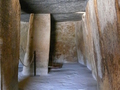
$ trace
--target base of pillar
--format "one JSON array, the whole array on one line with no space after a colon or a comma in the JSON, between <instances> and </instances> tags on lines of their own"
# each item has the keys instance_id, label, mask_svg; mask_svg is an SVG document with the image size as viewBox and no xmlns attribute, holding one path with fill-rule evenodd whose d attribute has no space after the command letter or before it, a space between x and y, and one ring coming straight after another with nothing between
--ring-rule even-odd
<instances>
[{"instance_id":1,"label":"base of pillar","mask_svg":"<svg viewBox=\"0 0 120 90\"><path fill-rule=\"evenodd\" d=\"M48 75L48 68L37 68L36 71L36 75L45 76L43 75ZM31 70L25 67L23 67L23 69L22 74L26 76L34 75L34 73L33 69Z\"/></svg>"}]
</instances>

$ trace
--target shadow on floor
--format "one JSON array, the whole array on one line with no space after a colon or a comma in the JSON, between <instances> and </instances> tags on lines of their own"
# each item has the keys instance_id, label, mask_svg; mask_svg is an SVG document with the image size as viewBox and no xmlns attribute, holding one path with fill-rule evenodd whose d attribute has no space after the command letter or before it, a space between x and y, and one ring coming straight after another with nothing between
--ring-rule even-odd
<instances>
[{"instance_id":1,"label":"shadow on floor","mask_svg":"<svg viewBox=\"0 0 120 90\"><path fill-rule=\"evenodd\" d=\"M19 85L19 90L24 90L24 89L28 84L30 81L29 82L30 78L31 77L28 77L24 78L24 79L20 81L18 85Z\"/></svg>"}]
</instances>

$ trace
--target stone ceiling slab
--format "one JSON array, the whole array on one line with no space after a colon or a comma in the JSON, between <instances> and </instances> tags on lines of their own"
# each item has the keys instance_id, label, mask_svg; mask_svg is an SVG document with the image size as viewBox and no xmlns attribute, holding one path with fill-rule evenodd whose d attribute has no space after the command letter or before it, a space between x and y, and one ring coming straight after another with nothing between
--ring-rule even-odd
<instances>
[{"instance_id":1,"label":"stone ceiling slab","mask_svg":"<svg viewBox=\"0 0 120 90\"><path fill-rule=\"evenodd\" d=\"M56 22L60 22L71 21L80 21L82 18L82 14L74 13L70 13L66 14L52 14L51 16L53 21L54 19ZM29 20L30 14L21 14L21 21L28 22L29 22Z\"/></svg>"},{"instance_id":2,"label":"stone ceiling slab","mask_svg":"<svg viewBox=\"0 0 120 90\"><path fill-rule=\"evenodd\" d=\"M56 13L70 13L77 12L81 12L85 11L86 4L88 0L20 0L20 2L22 10L28 13L53 13L51 14Z\"/></svg>"}]
</instances>

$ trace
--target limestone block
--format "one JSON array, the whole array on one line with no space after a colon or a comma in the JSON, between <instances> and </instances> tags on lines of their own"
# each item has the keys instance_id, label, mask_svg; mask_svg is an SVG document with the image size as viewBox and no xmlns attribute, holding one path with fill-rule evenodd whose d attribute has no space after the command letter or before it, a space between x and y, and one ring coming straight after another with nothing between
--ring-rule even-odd
<instances>
[{"instance_id":1,"label":"limestone block","mask_svg":"<svg viewBox=\"0 0 120 90\"><path fill-rule=\"evenodd\" d=\"M20 57L23 62L25 61L23 61L26 50L27 42L27 36L29 27L29 23L27 22L21 22L20 33Z\"/></svg>"},{"instance_id":2,"label":"limestone block","mask_svg":"<svg viewBox=\"0 0 120 90\"><path fill-rule=\"evenodd\" d=\"M50 24L51 26L50 22L51 18L50 20L50 14L36 14L34 18L34 24L33 39L33 50L36 51L36 62L37 66L36 69L37 67L36 73L37 71L37 75L47 75L48 73L48 69L49 55L50 39L50 26L51 28Z\"/></svg>"},{"instance_id":3,"label":"limestone block","mask_svg":"<svg viewBox=\"0 0 120 90\"><path fill-rule=\"evenodd\" d=\"M85 51L85 55L86 65L89 70L92 70L91 61L90 56L90 52L91 46L90 48L91 42L90 38L91 40L91 35L89 31L88 33L89 30L86 22L87 18L86 19L86 14L85 14L82 19L83 20L82 24L83 32L84 46L85 50L84 48Z\"/></svg>"},{"instance_id":4,"label":"limestone block","mask_svg":"<svg viewBox=\"0 0 120 90\"><path fill-rule=\"evenodd\" d=\"M119 36L118 33L117 23L116 6L115 7L116 3L115 0L106 0L104 3L102 0L101 0L94 1L95 3L94 2L96 9L95 9L97 17L98 27L100 38L100 44L102 60L102 73L103 77L102 75L103 82L101 84L101 90L118 90L119 88L119 84L118 86L119 79L117 78L120 78L119 76L117 76L120 72L119 72L120 70L118 69L119 67L118 63L120 56L120 48L119 48L120 46L118 41L120 38L117 36Z\"/></svg>"},{"instance_id":5,"label":"limestone block","mask_svg":"<svg viewBox=\"0 0 120 90\"><path fill-rule=\"evenodd\" d=\"M77 52L78 62L84 65L86 65L85 54L85 49L84 45L83 32L82 21L77 21L79 22L76 22L75 30L76 34L76 40Z\"/></svg>"},{"instance_id":6,"label":"limestone block","mask_svg":"<svg viewBox=\"0 0 120 90\"><path fill-rule=\"evenodd\" d=\"M1 66L0 64L1 68L1 78L0 83L1 81L1 86L2 86L0 90L18 90L18 70L19 54L19 41L20 43L19 39L20 35L19 36L20 22L20 9L19 0L10 0L6 1L4 0L0 0L0 58Z\"/></svg>"},{"instance_id":7,"label":"limestone block","mask_svg":"<svg viewBox=\"0 0 120 90\"><path fill-rule=\"evenodd\" d=\"M26 48L24 59L24 65L22 73L25 75L30 75L32 71L31 67L33 63L33 24L34 18L34 14L30 14L29 25L29 27L27 37L27 41L26 45L27 43Z\"/></svg>"},{"instance_id":8,"label":"limestone block","mask_svg":"<svg viewBox=\"0 0 120 90\"><path fill-rule=\"evenodd\" d=\"M27 42L27 37L29 26L29 22L21 22L20 29L20 58L22 62L24 62L24 58L26 50ZM22 63L19 61L19 67L23 67Z\"/></svg>"},{"instance_id":9,"label":"limestone block","mask_svg":"<svg viewBox=\"0 0 120 90\"><path fill-rule=\"evenodd\" d=\"M92 60L95 60L91 62L92 70L93 71L95 71L95 67L96 65L97 77L98 85L99 90L119 90L120 86L119 85L120 79L119 73L120 75L120 67L119 63L120 55L120 41L120 34L119 30L120 26L120 15L119 4L119 0L104 0L106 1L100 0L90 0L87 5L86 12L86 19L85 24L87 25L87 29L88 33L91 33L92 38L90 39L94 41L91 44L90 49L86 52L92 52L90 55L92 55L94 59ZM89 54L85 54L88 56L86 57L89 57ZM91 59L90 62L92 59L91 57ZM85 36L87 36L86 34ZM92 48L94 49L91 49Z\"/></svg>"}]
</instances>

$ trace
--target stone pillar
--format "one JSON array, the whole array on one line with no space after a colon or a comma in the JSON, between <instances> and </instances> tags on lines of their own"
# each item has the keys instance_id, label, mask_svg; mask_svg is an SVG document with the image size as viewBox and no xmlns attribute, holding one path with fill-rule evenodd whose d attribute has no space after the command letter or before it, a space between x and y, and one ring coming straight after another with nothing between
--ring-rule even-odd
<instances>
[{"instance_id":1,"label":"stone pillar","mask_svg":"<svg viewBox=\"0 0 120 90\"><path fill-rule=\"evenodd\" d=\"M20 19L20 9L19 0L0 0L0 58L1 66L0 64L1 68L1 81L0 79L1 84L1 88L0 90L18 90L18 70L19 54L19 35Z\"/></svg>"},{"instance_id":2,"label":"stone pillar","mask_svg":"<svg viewBox=\"0 0 120 90\"><path fill-rule=\"evenodd\" d=\"M26 51L24 59L24 65L22 73L25 75L30 75L31 74L33 70L32 71L31 65L33 62L33 45L32 47L33 41L33 26L34 14L32 14L30 15L29 26L27 38L27 42Z\"/></svg>"},{"instance_id":3,"label":"stone pillar","mask_svg":"<svg viewBox=\"0 0 120 90\"><path fill-rule=\"evenodd\" d=\"M49 55L50 39L50 21L51 23L50 19L51 21L50 16L50 14L36 14L34 18L34 28L33 43L33 50L36 51L36 62L37 66L36 64L37 71L36 69L37 75L47 75L48 73L48 67Z\"/></svg>"}]
</instances>

